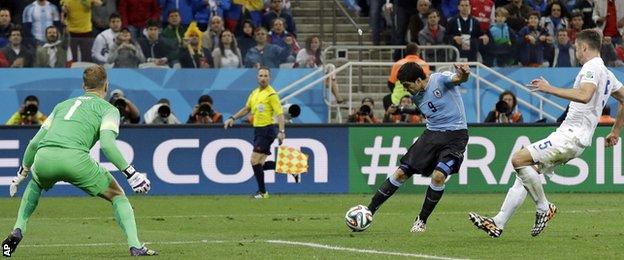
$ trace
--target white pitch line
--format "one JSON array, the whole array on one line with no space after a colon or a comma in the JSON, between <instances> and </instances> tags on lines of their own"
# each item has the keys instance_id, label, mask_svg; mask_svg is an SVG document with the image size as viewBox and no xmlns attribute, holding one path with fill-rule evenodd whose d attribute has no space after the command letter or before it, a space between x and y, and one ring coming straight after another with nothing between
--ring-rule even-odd
<instances>
[{"instance_id":1,"label":"white pitch line","mask_svg":"<svg viewBox=\"0 0 624 260\"><path fill-rule=\"evenodd\" d=\"M225 218L230 217L234 218L249 217L330 217L343 216L340 214L318 213L300 214L275 213L273 214L269 213L264 214L236 214L232 214L196 215L167 215L145 216L135 216L135 219L143 219L164 218L165 220L168 218ZM563 210L559 209L559 214L590 214L608 212L619 212L624 211L624 208L614 208L610 209L585 209ZM111 220L115 218L111 216L83 217L41 217L35 216L30 219L39 220ZM443 212L436 212L435 215L467 215L469 212L459 211L447 211ZM395 216L402 215L406 215L406 213L380 213L383 215ZM14 220L16 217L0 217L0 220ZM515 213L533 213L536 211L519 211Z\"/></svg>"},{"instance_id":2,"label":"white pitch line","mask_svg":"<svg viewBox=\"0 0 624 260\"><path fill-rule=\"evenodd\" d=\"M146 245L152 244L159 245L199 244L211 244L234 243L258 243L281 244L303 246L331 250L352 252L366 254L373 254L395 256L411 257L431 259L450 260L463 260L464 258L443 257L430 255L384 251L368 249L351 248L313 243L281 240L243 240L237 241L215 240L193 240L189 241L163 241L145 242ZM43 248L48 247L93 247L116 246L124 246L128 244L124 243L83 243L81 244L30 244L22 245L21 247Z\"/></svg>"},{"instance_id":3,"label":"white pitch line","mask_svg":"<svg viewBox=\"0 0 624 260\"><path fill-rule=\"evenodd\" d=\"M303 242L290 241L278 240L266 240L267 243L281 244L303 246L332 250L354 252L358 253L371 254L387 255L396 256L413 257L431 259L454 260L459 260L465 258L460 258L444 257L429 255L409 253L394 252L373 250L369 249L363 249L351 248L336 246L320 244Z\"/></svg>"}]
</instances>

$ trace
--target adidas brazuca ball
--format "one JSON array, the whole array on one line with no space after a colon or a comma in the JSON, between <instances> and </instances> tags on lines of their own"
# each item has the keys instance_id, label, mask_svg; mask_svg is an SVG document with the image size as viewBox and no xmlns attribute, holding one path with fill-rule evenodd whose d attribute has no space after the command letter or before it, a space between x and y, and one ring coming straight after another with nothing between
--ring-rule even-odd
<instances>
[{"instance_id":1,"label":"adidas brazuca ball","mask_svg":"<svg viewBox=\"0 0 624 260\"><path fill-rule=\"evenodd\" d=\"M348 210L345 216L345 220L346 224L352 231L356 232L360 232L365 230L371 226L372 222L372 213L366 206L358 205L353 207Z\"/></svg>"}]
</instances>

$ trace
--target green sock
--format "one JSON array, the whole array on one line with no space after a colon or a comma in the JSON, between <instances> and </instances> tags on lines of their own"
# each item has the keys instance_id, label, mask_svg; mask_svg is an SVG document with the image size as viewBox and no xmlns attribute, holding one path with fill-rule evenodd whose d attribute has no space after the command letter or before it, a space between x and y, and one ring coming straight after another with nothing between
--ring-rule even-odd
<instances>
[{"instance_id":1,"label":"green sock","mask_svg":"<svg viewBox=\"0 0 624 260\"><path fill-rule=\"evenodd\" d=\"M18 213L17 220L13 229L20 228L23 235L26 230L26 225L29 218L37 207L39 199L41 195L42 189L32 180L30 180L23 194L20 206Z\"/></svg>"},{"instance_id":2,"label":"green sock","mask_svg":"<svg viewBox=\"0 0 624 260\"><path fill-rule=\"evenodd\" d=\"M112 202L114 211L115 218L117 222L123 231L126 237L129 247L133 247L140 248L142 247L140 243L138 238L136 224L133 210L126 196L121 195L113 198Z\"/></svg>"}]
</instances>

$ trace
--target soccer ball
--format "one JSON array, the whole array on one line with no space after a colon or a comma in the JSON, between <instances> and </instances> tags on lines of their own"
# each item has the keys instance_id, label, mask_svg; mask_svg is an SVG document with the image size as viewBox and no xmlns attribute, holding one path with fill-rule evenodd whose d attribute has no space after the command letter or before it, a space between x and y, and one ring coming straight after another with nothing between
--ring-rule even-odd
<instances>
[{"instance_id":1,"label":"soccer ball","mask_svg":"<svg viewBox=\"0 0 624 260\"><path fill-rule=\"evenodd\" d=\"M366 206L358 205L353 207L348 210L345 216L345 220L346 224L352 231L356 232L360 232L366 230L372 223L373 218L372 213Z\"/></svg>"}]
</instances>

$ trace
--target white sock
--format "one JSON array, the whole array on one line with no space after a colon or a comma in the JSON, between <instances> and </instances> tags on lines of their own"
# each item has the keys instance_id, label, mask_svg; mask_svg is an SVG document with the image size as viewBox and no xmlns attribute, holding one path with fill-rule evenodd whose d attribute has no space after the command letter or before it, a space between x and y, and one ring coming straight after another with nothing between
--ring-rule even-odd
<instances>
[{"instance_id":1,"label":"white sock","mask_svg":"<svg viewBox=\"0 0 624 260\"><path fill-rule=\"evenodd\" d=\"M546 198L538 172L531 166L527 166L525 167L521 167L516 169L517 176L522 180L523 184L526 189L528 193L533 199L536 204L536 208L538 212L547 212L549 203Z\"/></svg>"},{"instance_id":2,"label":"white sock","mask_svg":"<svg viewBox=\"0 0 624 260\"><path fill-rule=\"evenodd\" d=\"M523 203L526 197L527 193L526 189L524 187L520 178L516 177L513 185L508 191L504 201L499 212L496 216L492 218L495 223L499 228L503 229L506 223L516 211Z\"/></svg>"}]
</instances>

